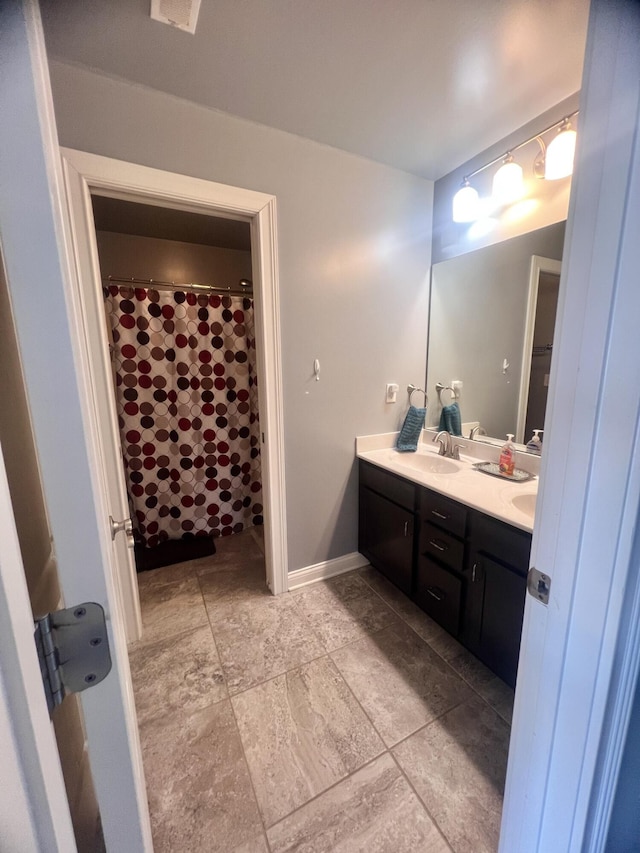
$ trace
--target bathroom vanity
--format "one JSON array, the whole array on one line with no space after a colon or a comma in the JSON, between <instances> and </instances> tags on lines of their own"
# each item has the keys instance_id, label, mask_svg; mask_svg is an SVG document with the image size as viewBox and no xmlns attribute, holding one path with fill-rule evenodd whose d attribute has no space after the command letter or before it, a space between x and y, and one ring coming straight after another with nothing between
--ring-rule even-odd
<instances>
[{"instance_id":1,"label":"bathroom vanity","mask_svg":"<svg viewBox=\"0 0 640 853\"><path fill-rule=\"evenodd\" d=\"M515 685L537 485L536 479L520 484L484 475L473 468L474 459L463 455L460 461L441 457L426 444L415 454L401 454L391 448L359 449L359 551L380 571L508 684Z\"/></svg>"}]
</instances>

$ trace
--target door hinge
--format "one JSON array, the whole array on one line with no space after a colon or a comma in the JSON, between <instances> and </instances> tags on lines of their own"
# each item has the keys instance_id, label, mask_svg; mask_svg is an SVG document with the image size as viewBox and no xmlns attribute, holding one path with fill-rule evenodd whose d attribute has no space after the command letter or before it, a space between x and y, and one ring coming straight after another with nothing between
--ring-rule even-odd
<instances>
[{"instance_id":1,"label":"door hinge","mask_svg":"<svg viewBox=\"0 0 640 853\"><path fill-rule=\"evenodd\" d=\"M527 577L527 587L529 594L542 603L548 605L550 592L551 580L550 576L541 572L534 567L530 567Z\"/></svg>"},{"instance_id":2,"label":"door hinge","mask_svg":"<svg viewBox=\"0 0 640 853\"><path fill-rule=\"evenodd\" d=\"M67 694L80 692L103 681L111 669L111 663L104 611L100 604L89 602L48 614L35 620L34 638L37 650L43 684L50 716L55 708L60 705Z\"/></svg>"}]
</instances>

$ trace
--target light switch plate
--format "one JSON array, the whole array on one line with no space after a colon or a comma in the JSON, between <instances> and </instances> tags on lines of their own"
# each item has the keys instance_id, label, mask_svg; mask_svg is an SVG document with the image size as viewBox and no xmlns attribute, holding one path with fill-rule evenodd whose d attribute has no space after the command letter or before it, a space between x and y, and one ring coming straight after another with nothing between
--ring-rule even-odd
<instances>
[{"instance_id":1,"label":"light switch plate","mask_svg":"<svg viewBox=\"0 0 640 853\"><path fill-rule=\"evenodd\" d=\"M386 386L386 395L385 397L386 403L397 403L397 393L399 388L398 384L394 383L387 383Z\"/></svg>"}]
</instances>

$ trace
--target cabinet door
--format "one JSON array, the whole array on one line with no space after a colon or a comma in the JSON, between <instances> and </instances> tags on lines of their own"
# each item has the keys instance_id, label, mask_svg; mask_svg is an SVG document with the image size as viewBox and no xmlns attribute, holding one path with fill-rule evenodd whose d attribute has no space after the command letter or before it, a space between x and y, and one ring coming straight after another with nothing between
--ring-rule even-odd
<instances>
[{"instance_id":1,"label":"cabinet door","mask_svg":"<svg viewBox=\"0 0 640 853\"><path fill-rule=\"evenodd\" d=\"M526 578L480 552L472 556L467 599L465 629L465 644L490 668L511 686L515 685L520 645L526 590Z\"/></svg>"},{"instance_id":2,"label":"cabinet door","mask_svg":"<svg viewBox=\"0 0 640 853\"><path fill-rule=\"evenodd\" d=\"M402 508L367 488L360 488L360 537L359 548L361 553L392 582L407 594L411 594L414 545L414 514Z\"/></svg>"}]
</instances>

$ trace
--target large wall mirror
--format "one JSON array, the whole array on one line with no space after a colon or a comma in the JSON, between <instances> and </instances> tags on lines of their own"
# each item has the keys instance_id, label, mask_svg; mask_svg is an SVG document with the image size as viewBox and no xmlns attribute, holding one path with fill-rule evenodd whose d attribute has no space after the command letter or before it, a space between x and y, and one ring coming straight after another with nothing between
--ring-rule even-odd
<instances>
[{"instance_id":1,"label":"large wall mirror","mask_svg":"<svg viewBox=\"0 0 640 853\"><path fill-rule=\"evenodd\" d=\"M562 222L435 264L432 269L431 299L427 375L427 388L430 401L427 426L438 427L442 405L451 404L455 398L447 388L456 380L463 382L457 397L465 437L472 426L480 426L488 436L503 440L507 433L513 433L518 443L527 443L534 429L543 429L555 323L560 266L566 224ZM438 382L446 387L439 395L435 390Z\"/></svg>"}]
</instances>

